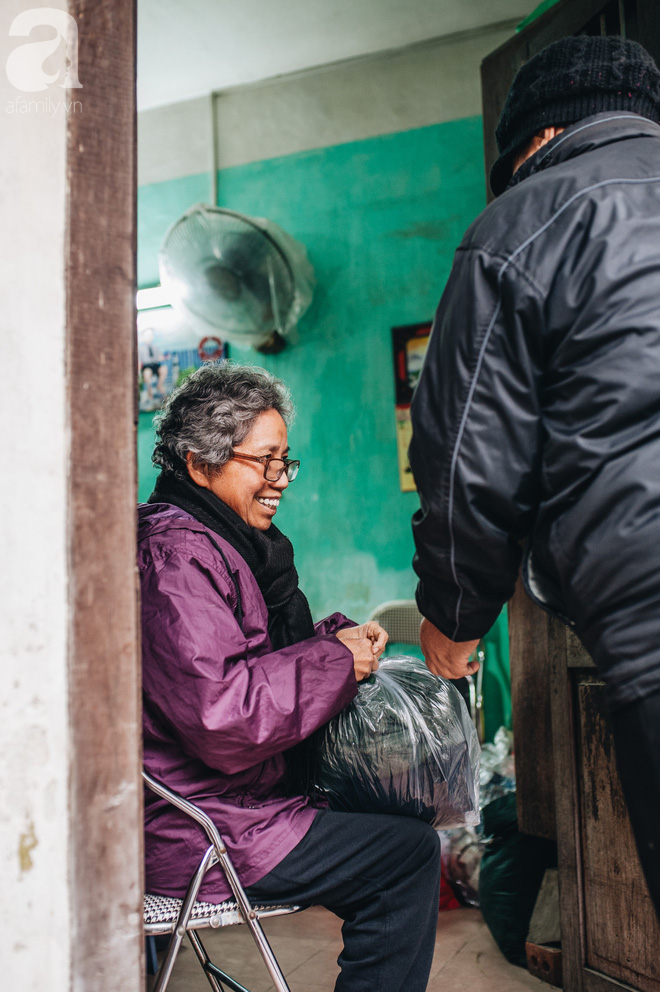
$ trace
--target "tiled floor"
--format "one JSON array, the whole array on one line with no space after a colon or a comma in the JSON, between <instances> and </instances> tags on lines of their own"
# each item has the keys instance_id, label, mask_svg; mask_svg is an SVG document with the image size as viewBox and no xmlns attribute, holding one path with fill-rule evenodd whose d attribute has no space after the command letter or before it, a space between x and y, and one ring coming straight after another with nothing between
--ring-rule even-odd
<instances>
[{"instance_id":1,"label":"tiled floor","mask_svg":"<svg viewBox=\"0 0 660 992\"><path fill-rule=\"evenodd\" d=\"M550 992L552 987L531 976L527 971L509 964L498 950L477 909L459 909L440 914L435 951L428 992L522 992L529 989L538 992ZM341 948L340 921L324 909L315 907L298 914L265 921L264 927L292 992L331 992L337 973L336 958ZM246 926L237 926L221 931L203 931L201 935L212 960L243 984L252 992L272 992L273 987ZM167 992L208 992L209 985L187 940L180 953Z\"/></svg>"}]
</instances>

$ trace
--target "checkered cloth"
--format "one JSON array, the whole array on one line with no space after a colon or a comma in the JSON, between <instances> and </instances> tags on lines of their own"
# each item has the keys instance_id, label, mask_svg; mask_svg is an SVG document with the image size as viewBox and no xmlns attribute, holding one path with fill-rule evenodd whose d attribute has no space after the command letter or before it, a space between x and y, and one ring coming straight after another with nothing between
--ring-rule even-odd
<instances>
[{"instance_id":1,"label":"checkered cloth","mask_svg":"<svg viewBox=\"0 0 660 992\"><path fill-rule=\"evenodd\" d=\"M144 894L144 925L147 933L165 933L173 931L182 906L182 899L150 894ZM198 901L193 908L189 925L195 928L228 926L244 923L235 900L228 900L219 904L214 904ZM254 904L253 908L259 917L282 915L298 911L301 907L289 905L266 906Z\"/></svg>"}]
</instances>

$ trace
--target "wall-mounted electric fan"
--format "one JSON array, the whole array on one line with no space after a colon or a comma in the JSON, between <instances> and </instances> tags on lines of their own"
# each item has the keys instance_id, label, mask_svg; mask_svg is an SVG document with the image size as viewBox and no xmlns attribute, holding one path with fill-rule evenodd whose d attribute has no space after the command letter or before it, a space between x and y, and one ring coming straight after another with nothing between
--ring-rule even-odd
<instances>
[{"instance_id":1,"label":"wall-mounted electric fan","mask_svg":"<svg viewBox=\"0 0 660 992\"><path fill-rule=\"evenodd\" d=\"M280 350L311 302L314 276L304 247L273 222L250 217L227 209L198 204L186 211L167 231L159 255L160 278L173 306L180 309L205 333L212 333L240 347L254 347L263 352L274 353Z\"/></svg>"}]
</instances>

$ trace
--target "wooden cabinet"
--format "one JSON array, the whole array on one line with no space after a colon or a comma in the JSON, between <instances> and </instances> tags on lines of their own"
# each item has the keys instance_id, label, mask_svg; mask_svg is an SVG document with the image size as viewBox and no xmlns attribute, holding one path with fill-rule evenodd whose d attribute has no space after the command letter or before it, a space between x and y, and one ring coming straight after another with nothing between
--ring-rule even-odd
<instances>
[{"instance_id":1,"label":"wooden cabinet","mask_svg":"<svg viewBox=\"0 0 660 992\"><path fill-rule=\"evenodd\" d=\"M574 727L577 778L575 803L579 814L579 840L582 868L581 890L578 894L583 918L583 947L580 952L584 962L583 982L585 989L602 988L602 982L596 980L600 974L651 992L660 988L660 932L647 888L641 873L633 836L619 782L602 684L589 669L568 670L568 681L573 687L575 716Z\"/></svg>"},{"instance_id":2,"label":"wooden cabinet","mask_svg":"<svg viewBox=\"0 0 660 992\"><path fill-rule=\"evenodd\" d=\"M603 685L588 654L568 628L536 607L519 587L510 606L512 696L520 829L544 837L556 837L558 848L564 989L568 992L605 992L621 986L652 992L660 992L660 930L641 870L618 775Z\"/></svg>"}]
</instances>

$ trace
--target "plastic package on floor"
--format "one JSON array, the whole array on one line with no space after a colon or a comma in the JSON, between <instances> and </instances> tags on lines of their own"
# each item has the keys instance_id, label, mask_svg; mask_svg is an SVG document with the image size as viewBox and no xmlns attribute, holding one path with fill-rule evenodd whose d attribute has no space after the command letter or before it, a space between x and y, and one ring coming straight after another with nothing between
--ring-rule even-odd
<instances>
[{"instance_id":1,"label":"plastic package on floor","mask_svg":"<svg viewBox=\"0 0 660 992\"><path fill-rule=\"evenodd\" d=\"M444 875L456 896L463 904L474 907L479 907L479 882L481 862L486 842L476 829L468 826L454 830L440 832L441 846L441 857Z\"/></svg>"},{"instance_id":2,"label":"plastic package on floor","mask_svg":"<svg viewBox=\"0 0 660 992\"><path fill-rule=\"evenodd\" d=\"M445 875L455 893L464 904L479 907L479 884L481 861L487 841L482 828L468 825L460 829L441 832L442 863ZM515 776L513 752L513 736L511 731L504 727L500 727L491 743L484 744L481 751L480 778L480 806L482 810L496 800L515 791Z\"/></svg>"},{"instance_id":3,"label":"plastic package on floor","mask_svg":"<svg viewBox=\"0 0 660 992\"><path fill-rule=\"evenodd\" d=\"M360 685L356 699L323 728L316 756L316 784L326 794L333 810L390 813L417 816L439 829L479 823L479 746L476 731L460 694L451 683L430 673L423 661L410 657L392 657L381 661L379 669Z\"/></svg>"}]
</instances>

